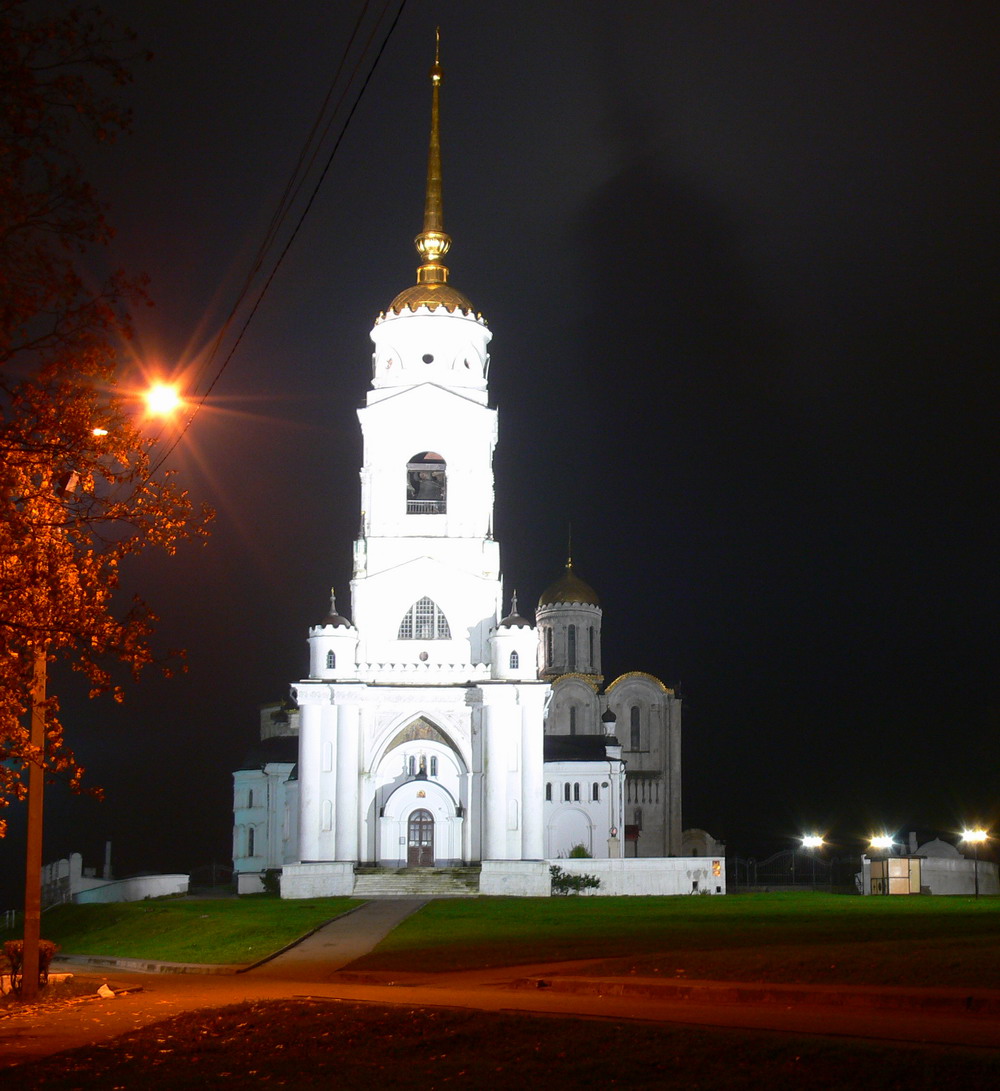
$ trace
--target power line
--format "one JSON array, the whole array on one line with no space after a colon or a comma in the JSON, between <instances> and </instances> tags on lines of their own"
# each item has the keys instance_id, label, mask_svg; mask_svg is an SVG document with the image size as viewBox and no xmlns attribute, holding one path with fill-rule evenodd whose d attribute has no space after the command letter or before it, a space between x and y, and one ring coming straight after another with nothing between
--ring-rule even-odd
<instances>
[{"instance_id":1,"label":"power line","mask_svg":"<svg viewBox=\"0 0 1000 1091\"><path fill-rule=\"evenodd\" d=\"M206 373L221 350L221 345L237 316L295 204L339 113L370 51L378 28L382 23L390 6L390 0L384 1L332 112L329 107L370 6L367 0L356 22L316 119L311 128L243 285L216 339L201 371ZM181 430L148 472L154 474L176 447L188 430L234 356L276 275L311 210L356 112L405 8L407 0L399 0L398 8L380 43L376 54L338 132L332 148L293 229L257 295L232 345Z\"/></svg>"}]
</instances>

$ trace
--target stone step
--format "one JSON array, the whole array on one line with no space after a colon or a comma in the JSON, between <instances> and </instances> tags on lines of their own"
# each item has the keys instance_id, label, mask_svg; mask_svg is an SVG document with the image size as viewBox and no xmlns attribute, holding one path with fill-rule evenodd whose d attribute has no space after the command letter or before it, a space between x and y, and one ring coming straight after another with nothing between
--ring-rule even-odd
<instances>
[{"instance_id":1,"label":"stone step","mask_svg":"<svg viewBox=\"0 0 1000 1091\"><path fill-rule=\"evenodd\" d=\"M479 868L425 869L389 869L359 868L355 874L354 896L452 896L470 897L479 895Z\"/></svg>"}]
</instances>

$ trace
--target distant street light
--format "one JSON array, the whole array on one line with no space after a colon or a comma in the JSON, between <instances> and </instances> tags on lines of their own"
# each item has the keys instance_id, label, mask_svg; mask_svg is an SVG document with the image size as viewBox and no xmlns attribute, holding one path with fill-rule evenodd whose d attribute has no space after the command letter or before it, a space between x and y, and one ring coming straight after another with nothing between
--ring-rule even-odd
<instances>
[{"instance_id":1,"label":"distant street light","mask_svg":"<svg viewBox=\"0 0 1000 1091\"><path fill-rule=\"evenodd\" d=\"M810 850L812 859L812 885L814 891L816 888L816 858L818 850L825 844L824 837L814 834L802 836L800 840L803 848Z\"/></svg>"},{"instance_id":2,"label":"distant street light","mask_svg":"<svg viewBox=\"0 0 1000 1091\"><path fill-rule=\"evenodd\" d=\"M870 836L870 847L883 853L882 862L882 872L883 894L888 896L890 892L889 871L889 857L895 843L892 836L884 834Z\"/></svg>"},{"instance_id":3,"label":"distant street light","mask_svg":"<svg viewBox=\"0 0 1000 1091\"><path fill-rule=\"evenodd\" d=\"M979 846L987 840L989 836L988 832L981 828L963 830L962 840L972 845L974 854L974 882L975 896L978 900L979 894L978 869L978 860Z\"/></svg>"}]
</instances>

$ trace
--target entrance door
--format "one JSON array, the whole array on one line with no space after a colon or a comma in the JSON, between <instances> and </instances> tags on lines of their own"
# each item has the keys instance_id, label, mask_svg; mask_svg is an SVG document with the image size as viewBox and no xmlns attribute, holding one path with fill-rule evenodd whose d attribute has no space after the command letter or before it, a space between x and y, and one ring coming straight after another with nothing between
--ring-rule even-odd
<instances>
[{"instance_id":1,"label":"entrance door","mask_svg":"<svg viewBox=\"0 0 1000 1091\"><path fill-rule=\"evenodd\" d=\"M410 816L408 823L408 844L407 867L432 867L434 863L434 820L432 814L424 808L413 812Z\"/></svg>"}]
</instances>

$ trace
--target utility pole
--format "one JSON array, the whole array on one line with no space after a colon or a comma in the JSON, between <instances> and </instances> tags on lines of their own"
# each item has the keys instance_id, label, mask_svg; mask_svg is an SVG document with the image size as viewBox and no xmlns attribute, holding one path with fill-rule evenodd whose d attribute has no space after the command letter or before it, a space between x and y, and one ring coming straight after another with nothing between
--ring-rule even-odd
<instances>
[{"instance_id":1,"label":"utility pole","mask_svg":"<svg viewBox=\"0 0 1000 1091\"><path fill-rule=\"evenodd\" d=\"M27 809L27 848L25 874L25 911L22 961L21 999L27 1003L37 999L39 982L39 953L41 906L42 831L43 811L45 734L46 722L45 711L47 676L47 658L45 644L36 645L34 652L33 679L31 695L30 726L30 743L39 756L29 763Z\"/></svg>"}]
</instances>

